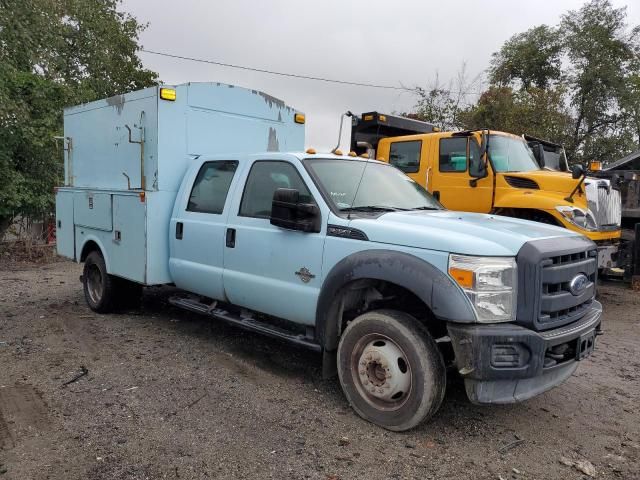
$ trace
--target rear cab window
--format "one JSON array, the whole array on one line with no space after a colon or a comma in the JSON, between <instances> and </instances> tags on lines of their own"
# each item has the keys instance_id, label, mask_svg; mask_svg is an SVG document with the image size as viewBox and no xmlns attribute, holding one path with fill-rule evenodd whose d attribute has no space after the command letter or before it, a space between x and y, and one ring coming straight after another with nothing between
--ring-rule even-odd
<instances>
[{"instance_id":1,"label":"rear cab window","mask_svg":"<svg viewBox=\"0 0 640 480\"><path fill-rule=\"evenodd\" d=\"M238 161L210 161L203 164L198 173L194 182L187 206L186 211L214 214L222 214L231 183L237 169Z\"/></svg>"},{"instance_id":2,"label":"rear cab window","mask_svg":"<svg viewBox=\"0 0 640 480\"><path fill-rule=\"evenodd\" d=\"M419 171L421 154L422 143L421 139L416 141L404 141L394 142L390 144L389 163L406 173L416 173Z\"/></svg>"}]
</instances>

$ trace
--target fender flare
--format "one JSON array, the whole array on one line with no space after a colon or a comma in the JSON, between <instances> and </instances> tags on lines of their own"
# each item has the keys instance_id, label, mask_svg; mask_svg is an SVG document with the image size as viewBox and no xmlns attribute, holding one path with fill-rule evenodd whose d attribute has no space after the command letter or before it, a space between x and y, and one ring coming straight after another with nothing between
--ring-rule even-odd
<instances>
[{"instance_id":1,"label":"fender flare","mask_svg":"<svg viewBox=\"0 0 640 480\"><path fill-rule=\"evenodd\" d=\"M357 252L346 257L336 264L327 275L321 288L316 311L316 336L325 351L337 350L339 325L337 319L340 306L338 300L341 289L347 284L358 279L383 280L400 286L410 291L425 303L437 319L462 323L472 323L476 321L476 315L467 297L457 284L446 274L431 264L413 255L407 253L380 249Z\"/></svg>"},{"instance_id":2,"label":"fender flare","mask_svg":"<svg viewBox=\"0 0 640 480\"><path fill-rule=\"evenodd\" d=\"M91 241L95 243L98 247L104 259L107 273L111 273L109 257L108 253L100 239L92 234L90 234L85 237L80 249L78 250L77 261L79 263L81 263L81 259L82 253L87 243Z\"/></svg>"}]
</instances>

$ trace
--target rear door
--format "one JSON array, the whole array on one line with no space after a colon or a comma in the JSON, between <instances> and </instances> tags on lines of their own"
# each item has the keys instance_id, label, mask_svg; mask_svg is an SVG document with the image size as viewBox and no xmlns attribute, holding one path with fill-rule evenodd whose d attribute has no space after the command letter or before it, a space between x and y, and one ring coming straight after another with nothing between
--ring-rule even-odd
<instances>
[{"instance_id":1,"label":"rear door","mask_svg":"<svg viewBox=\"0 0 640 480\"><path fill-rule=\"evenodd\" d=\"M238 160L216 160L204 162L188 185L187 191L181 191L181 197L176 199L177 204L170 225L170 257L169 268L174 283L180 288L216 299L225 300L223 284L223 258L227 216L229 211L229 197L237 182Z\"/></svg>"},{"instance_id":2,"label":"rear door","mask_svg":"<svg viewBox=\"0 0 640 480\"><path fill-rule=\"evenodd\" d=\"M315 233L290 230L271 225L270 218L273 195L277 188L291 188L299 191L301 202L317 204L321 210L326 207L316 201L320 196L304 169L286 160L257 160L252 163L242 194L239 188L234 197L234 203L228 219L224 258L225 265L224 286L226 295L232 303L260 312L312 326L315 322L316 306L322 279L322 261L326 227L327 211L322 212L321 232Z\"/></svg>"},{"instance_id":3,"label":"rear door","mask_svg":"<svg viewBox=\"0 0 640 480\"><path fill-rule=\"evenodd\" d=\"M479 146L474 137L463 136L441 137L436 145L437 162L434 162L435 166L429 182L430 191L435 195L446 208L453 210L487 213L492 210L493 183L491 171L487 177L480 179L474 179L469 173L469 168L476 168L481 161Z\"/></svg>"}]
</instances>

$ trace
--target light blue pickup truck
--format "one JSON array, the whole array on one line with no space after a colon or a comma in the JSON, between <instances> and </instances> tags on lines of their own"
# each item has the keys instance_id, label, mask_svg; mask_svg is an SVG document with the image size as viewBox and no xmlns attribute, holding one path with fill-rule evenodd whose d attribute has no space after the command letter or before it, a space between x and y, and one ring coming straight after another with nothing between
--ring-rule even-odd
<instances>
[{"instance_id":1,"label":"light blue pickup truck","mask_svg":"<svg viewBox=\"0 0 640 480\"><path fill-rule=\"evenodd\" d=\"M359 416L390 430L408 430L435 414L444 398L448 366L463 377L469 399L477 403L508 403L527 399L562 383L593 350L601 321L601 306L595 299L597 265L596 246L586 238L562 228L503 217L447 211L419 185L392 166L361 157L314 153L282 153L304 149L304 115L265 93L219 84L187 84L155 87L65 110L65 184L57 190L58 253L85 264L82 278L87 305L97 312L109 312L140 296L142 285L173 284L185 292L170 299L174 305L321 352L325 375L338 374L345 395Z\"/></svg>"}]
</instances>

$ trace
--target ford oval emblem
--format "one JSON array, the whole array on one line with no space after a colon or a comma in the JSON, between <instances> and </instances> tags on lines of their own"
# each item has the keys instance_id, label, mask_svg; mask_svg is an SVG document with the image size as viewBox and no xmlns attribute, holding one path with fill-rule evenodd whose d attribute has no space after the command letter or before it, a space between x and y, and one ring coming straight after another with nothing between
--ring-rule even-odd
<instances>
[{"instance_id":1,"label":"ford oval emblem","mask_svg":"<svg viewBox=\"0 0 640 480\"><path fill-rule=\"evenodd\" d=\"M572 295L577 296L582 294L586 289L590 282L588 278L584 273L580 273L571 280L569 284L569 290Z\"/></svg>"}]
</instances>

